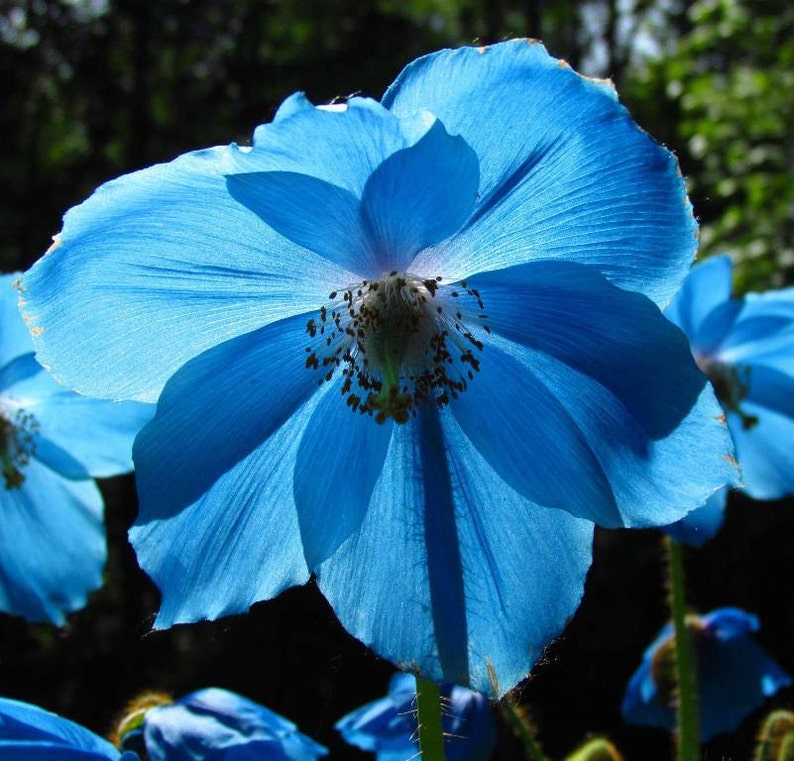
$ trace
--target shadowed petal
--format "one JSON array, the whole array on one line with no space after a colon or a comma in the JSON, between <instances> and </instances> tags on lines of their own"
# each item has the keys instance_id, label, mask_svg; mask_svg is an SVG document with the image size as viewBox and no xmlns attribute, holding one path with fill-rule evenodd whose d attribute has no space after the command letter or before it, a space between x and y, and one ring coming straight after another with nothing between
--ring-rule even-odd
<instances>
[{"instance_id":1,"label":"shadowed petal","mask_svg":"<svg viewBox=\"0 0 794 761\"><path fill-rule=\"evenodd\" d=\"M346 629L377 652L406 668L438 681L464 681L487 694L501 694L527 675L546 644L557 634L578 604L590 558L593 524L573 518L564 512L536 507L511 490L478 454L449 414L424 407L419 417L395 428L384 468L362 526L317 572L318 582Z\"/></svg>"},{"instance_id":2,"label":"shadowed petal","mask_svg":"<svg viewBox=\"0 0 794 761\"><path fill-rule=\"evenodd\" d=\"M311 250L347 269L360 275L376 276L378 272L369 236L362 228L360 201L348 190L310 176L292 172L258 172L230 175L227 179L230 195L253 212L268 225L295 244Z\"/></svg>"},{"instance_id":3,"label":"shadowed petal","mask_svg":"<svg viewBox=\"0 0 794 761\"><path fill-rule=\"evenodd\" d=\"M306 561L309 568L315 568L333 554L345 539L360 527L370 501L375 484L381 474L394 423L376 424L371 416L353 412L335 388L323 396L313 413L299 446L294 477L294 493Z\"/></svg>"},{"instance_id":4,"label":"shadowed petal","mask_svg":"<svg viewBox=\"0 0 794 761\"><path fill-rule=\"evenodd\" d=\"M692 261L696 247L696 227L675 158L635 125L608 83L583 78L534 42L516 40L484 48L461 48L428 55L409 64L386 93L382 103L401 117L426 108L442 121L451 134L459 134L472 147L480 160L481 176L478 205L467 227L446 246L420 256L415 271L443 273L446 279L456 279L537 259L560 259L592 264L619 286L644 293L660 303L666 301L676 289Z\"/></svg>"},{"instance_id":5,"label":"shadowed petal","mask_svg":"<svg viewBox=\"0 0 794 761\"><path fill-rule=\"evenodd\" d=\"M664 438L653 438L617 394L597 380L545 353L513 344L493 336L483 352L481 371L451 407L457 420L485 459L516 490L539 504L562 508L607 527L644 527L674 522L704 502L718 486L738 481L738 472L729 460L732 447L719 405L707 385L679 425Z\"/></svg>"},{"instance_id":6,"label":"shadowed petal","mask_svg":"<svg viewBox=\"0 0 794 761\"><path fill-rule=\"evenodd\" d=\"M217 346L183 366L166 385L153 421L142 430L135 442L134 455L140 503L139 517L129 533L140 563L163 593L163 603L157 626L244 611L251 604L308 579L291 488L299 441L318 399L305 403L317 390L317 377L304 367L305 316L287 320ZM182 593L186 586L194 592L188 598Z\"/></svg>"},{"instance_id":7,"label":"shadowed petal","mask_svg":"<svg viewBox=\"0 0 794 761\"><path fill-rule=\"evenodd\" d=\"M706 380L693 361L686 337L670 323L650 300L640 294L623 291L609 283L593 268L566 262L534 262L527 264L474 276L467 282L482 294L488 315L487 323L494 332L527 347L551 355L565 364L593 378L618 397L651 438L660 438L669 434L688 413L706 384Z\"/></svg>"},{"instance_id":8,"label":"shadowed petal","mask_svg":"<svg viewBox=\"0 0 794 761\"><path fill-rule=\"evenodd\" d=\"M456 232L469 216L474 205L479 179L478 158L462 138L450 136L437 120L424 136L414 145L392 155L372 173L365 187L362 202L367 228L371 234L380 267L373 275L386 271L407 269L417 252L422 248L436 244Z\"/></svg>"},{"instance_id":9,"label":"shadowed petal","mask_svg":"<svg viewBox=\"0 0 794 761\"><path fill-rule=\"evenodd\" d=\"M298 444L314 404L308 403L258 447L209 485L206 490L178 512L156 489L157 472L146 477L149 470L139 465L137 473L143 472L139 517L128 533L140 564L162 592L162 604L155 623L156 628L244 612L255 602L274 597L285 589L308 581L309 571L305 564L291 485Z\"/></svg>"},{"instance_id":10,"label":"shadowed petal","mask_svg":"<svg viewBox=\"0 0 794 761\"><path fill-rule=\"evenodd\" d=\"M94 482L66 480L32 458L23 468L24 481L20 488L8 489L0 482L0 506L2 513L0 524L0 545L4 548L0 556L0 610L24 617L32 622L49 621L59 625L64 623L66 614L84 606L89 592L100 587L106 555L106 547L102 498Z\"/></svg>"}]
</instances>

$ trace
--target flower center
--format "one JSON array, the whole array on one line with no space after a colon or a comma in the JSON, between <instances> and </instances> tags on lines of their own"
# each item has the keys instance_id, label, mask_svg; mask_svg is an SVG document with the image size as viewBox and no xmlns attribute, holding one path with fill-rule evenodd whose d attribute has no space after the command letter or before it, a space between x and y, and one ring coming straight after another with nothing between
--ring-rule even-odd
<instances>
[{"instance_id":1,"label":"flower center","mask_svg":"<svg viewBox=\"0 0 794 761\"><path fill-rule=\"evenodd\" d=\"M320 309L319 318L308 320L307 332L312 340L307 349L306 367L323 373L320 383L331 380L338 368L344 378L341 390L351 410L372 415L379 424L390 418L399 423L406 423L418 404L427 401L443 406L463 392L478 370L480 362L475 353L483 350L483 343L474 333L489 332L480 293L462 281L459 287L441 286L441 278L424 279L408 273L391 272L381 278L328 294L330 303Z\"/></svg>"},{"instance_id":2,"label":"flower center","mask_svg":"<svg viewBox=\"0 0 794 761\"><path fill-rule=\"evenodd\" d=\"M726 410L735 414L739 417L745 430L749 430L759 422L757 416L746 413L742 408L742 404L748 392L750 384L751 366L731 365L704 357L696 357L696 361L699 367L708 377L720 402Z\"/></svg>"},{"instance_id":3,"label":"flower center","mask_svg":"<svg viewBox=\"0 0 794 761\"><path fill-rule=\"evenodd\" d=\"M22 470L29 461L34 449L34 435L38 425L34 417L21 408L9 413L0 406L0 464L6 489L20 488L25 479Z\"/></svg>"}]
</instances>

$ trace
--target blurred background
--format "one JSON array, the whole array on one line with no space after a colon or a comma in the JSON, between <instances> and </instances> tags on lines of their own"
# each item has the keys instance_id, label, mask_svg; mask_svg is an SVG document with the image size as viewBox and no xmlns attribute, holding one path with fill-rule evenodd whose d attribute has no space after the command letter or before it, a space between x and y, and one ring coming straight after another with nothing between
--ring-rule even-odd
<instances>
[{"instance_id":1,"label":"blurred background","mask_svg":"<svg viewBox=\"0 0 794 761\"><path fill-rule=\"evenodd\" d=\"M438 48L527 36L543 39L550 52L590 76L611 77L637 122L678 155L701 226L702 256L726 251L736 260L738 292L794 284L794 6L787 0L457 0L153 0L0 0L0 80L4 84L0 117L0 268L5 272L26 268L46 250L64 212L108 178L208 145L249 142L255 124L270 120L281 99L301 89L317 104L359 93L377 98L409 60ZM106 585L62 630L0 615L0 694L39 704L104 733L126 701L145 688L160 688L181 694L210 684L235 690L287 716L339 758L372 758L341 743L332 727L351 708L384 694L392 668L346 634L312 583L254 607L251 614L160 632L150 631L159 594L138 568L125 536L137 510L132 476L104 481L110 549ZM532 716L547 754L556 758L571 750L589 733L607 733L629 759L668 759L671 753L667 734L622 723L619 708L625 683L667 617L659 538L655 532L600 532L583 605L516 696ZM758 641L794 675L794 500L760 503L733 494L724 530L704 548L686 553L691 606L699 611L735 604L759 615L762 626ZM711 759L747 759L761 711L732 735L716 737L704 751ZM520 758L519 748L505 727L496 758ZM771 704L794 708L794 689L779 693Z\"/></svg>"}]
</instances>

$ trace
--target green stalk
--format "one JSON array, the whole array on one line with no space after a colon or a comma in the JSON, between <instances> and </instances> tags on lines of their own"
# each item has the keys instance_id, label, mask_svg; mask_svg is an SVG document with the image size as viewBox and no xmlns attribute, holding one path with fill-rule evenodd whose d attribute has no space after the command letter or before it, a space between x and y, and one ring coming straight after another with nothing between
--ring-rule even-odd
<instances>
[{"instance_id":1,"label":"green stalk","mask_svg":"<svg viewBox=\"0 0 794 761\"><path fill-rule=\"evenodd\" d=\"M443 736L440 689L439 684L416 676L416 698L420 753L422 761L445 761L444 741Z\"/></svg>"},{"instance_id":2,"label":"green stalk","mask_svg":"<svg viewBox=\"0 0 794 761\"><path fill-rule=\"evenodd\" d=\"M699 761L699 730L696 675L696 667L691 635L687 628L683 554L681 545L666 535L664 541L668 561L669 575L669 599L674 629L675 645L675 662L677 724L677 761Z\"/></svg>"},{"instance_id":3,"label":"green stalk","mask_svg":"<svg viewBox=\"0 0 794 761\"><path fill-rule=\"evenodd\" d=\"M534 733L529 723L518 708L507 698L498 702L503 714L509 722L516 736L522 744L527 758L531 761L549 761L543 752L541 747L535 738Z\"/></svg>"}]
</instances>

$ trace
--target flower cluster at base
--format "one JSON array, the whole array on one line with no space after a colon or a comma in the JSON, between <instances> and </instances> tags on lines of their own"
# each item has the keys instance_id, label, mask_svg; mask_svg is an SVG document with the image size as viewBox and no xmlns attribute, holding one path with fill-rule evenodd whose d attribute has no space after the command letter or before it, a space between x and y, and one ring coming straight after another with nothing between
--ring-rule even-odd
<instances>
[{"instance_id":1,"label":"flower cluster at base","mask_svg":"<svg viewBox=\"0 0 794 761\"><path fill-rule=\"evenodd\" d=\"M747 294L739 299L732 296L732 260L724 255L713 257L694 267L666 311L666 316L686 333L698 365L711 381L724 410L743 478L742 490L755 499L779 499L794 492L794 320L794 288ZM716 534L721 526L728 489L715 492L706 504L666 530L676 540L698 547Z\"/></svg>"},{"instance_id":2,"label":"flower cluster at base","mask_svg":"<svg viewBox=\"0 0 794 761\"><path fill-rule=\"evenodd\" d=\"M767 698L792 682L791 677L752 640L751 633L759 630L759 622L755 616L736 608L720 608L702 616L688 615L687 625L693 639L697 678L701 741L708 741L716 734L732 730ZM674 698L674 645L672 624L667 624L644 653L642 663L628 683L621 710L625 720L634 724L664 728L672 732L676 725Z\"/></svg>"},{"instance_id":3,"label":"flower cluster at base","mask_svg":"<svg viewBox=\"0 0 794 761\"><path fill-rule=\"evenodd\" d=\"M236 613L314 577L347 631L405 670L501 695L525 676L580 603L595 527L644 527L672 524L736 476L729 437L716 402L682 335L659 311L676 290L694 258L696 227L675 158L634 124L609 83L582 77L535 42L518 40L487 47L440 51L410 63L379 101L356 97L341 105L315 107L300 93L286 99L271 122L256 128L252 147L232 145L201 150L109 182L68 213L54 246L23 278L21 296L42 360L71 385L89 394L158 402L156 418L138 435L134 452L141 512L129 534L140 564L163 592L157 627Z\"/></svg>"},{"instance_id":4,"label":"flower cluster at base","mask_svg":"<svg viewBox=\"0 0 794 761\"><path fill-rule=\"evenodd\" d=\"M343 717L335 726L349 744L374 753L377 761L402 761L419 756L416 704L416 679L410 674L395 674L391 680L387 696L367 704ZM442 724L445 740L445 750L447 761L487 761L491 756L496 743L496 727L490 704L482 695L462 687L448 684L441 686Z\"/></svg>"},{"instance_id":5,"label":"flower cluster at base","mask_svg":"<svg viewBox=\"0 0 794 761\"><path fill-rule=\"evenodd\" d=\"M0 275L0 462L3 471L0 481L0 611L40 622L64 623L66 614L84 606L88 593L101 585L106 552L102 497L93 479L132 471L132 439L155 412L153 405L130 402L116 403L82 397L60 386L36 361L33 343L16 305L18 295L11 285L18 275Z\"/></svg>"},{"instance_id":6,"label":"flower cluster at base","mask_svg":"<svg viewBox=\"0 0 794 761\"><path fill-rule=\"evenodd\" d=\"M174 702L147 705L144 710L136 707L134 721L127 720L125 733L118 738L122 750L71 721L26 703L0 698L0 761L21 761L26 758L42 761L192 761L224 761L233 758L237 761L316 761L327 754L327 749L297 731L295 725L266 708L232 692L217 688L207 688L190 694Z\"/></svg>"}]
</instances>

